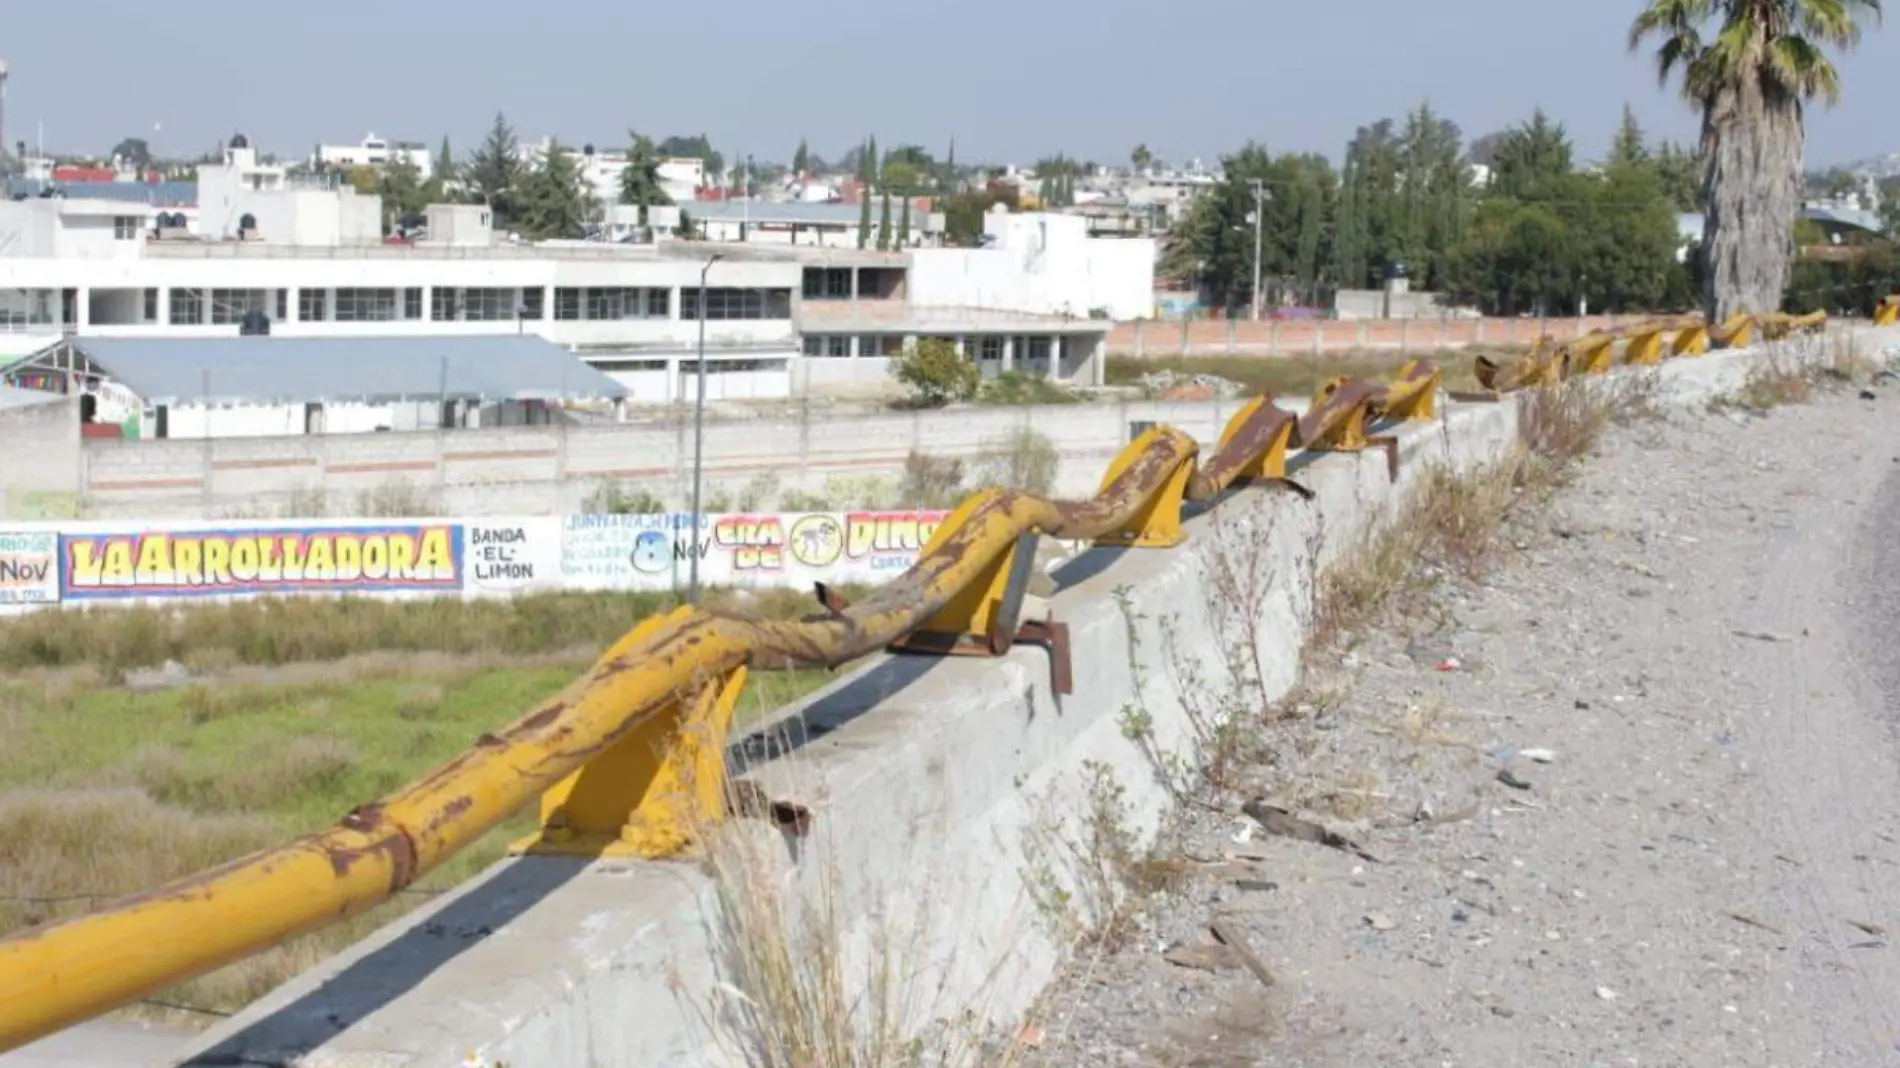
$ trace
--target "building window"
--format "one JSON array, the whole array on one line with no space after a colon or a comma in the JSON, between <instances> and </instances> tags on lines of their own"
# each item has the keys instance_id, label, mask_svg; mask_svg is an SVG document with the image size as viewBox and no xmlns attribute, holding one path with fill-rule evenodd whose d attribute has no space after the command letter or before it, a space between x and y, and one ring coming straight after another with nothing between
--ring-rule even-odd
<instances>
[{"instance_id":1,"label":"building window","mask_svg":"<svg viewBox=\"0 0 1900 1068\"><path fill-rule=\"evenodd\" d=\"M865 335L860 337L858 355L862 357L888 357L902 354L901 335Z\"/></svg>"},{"instance_id":2,"label":"building window","mask_svg":"<svg viewBox=\"0 0 1900 1068\"><path fill-rule=\"evenodd\" d=\"M397 291L392 288L338 288L335 292L334 320L344 322L381 321L393 321L397 319Z\"/></svg>"},{"instance_id":3,"label":"building window","mask_svg":"<svg viewBox=\"0 0 1900 1068\"><path fill-rule=\"evenodd\" d=\"M299 290L298 309L298 320L306 322L319 322L329 320L329 290L320 288L307 288Z\"/></svg>"},{"instance_id":4,"label":"building window","mask_svg":"<svg viewBox=\"0 0 1900 1068\"><path fill-rule=\"evenodd\" d=\"M174 325L197 325L203 321L204 295L202 290L173 288L170 292L170 323Z\"/></svg>"},{"instance_id":5,"label":"building window","mask_svg":"<svg viewBox=\"0 0 1900 1068\"><path fill-rule=\"evenodd\" d=\"M570 287L562 287L555 290L555 301L554 318L559 321L579 321L580 316L582 290Z\"/></svg>"},{"instance_id":6,"label":"building window","mask_svg":"<svg viewBox=\"0 0 1900 1068\"><path fill-rule=\"evenodd\" d=\"M522 319L539 321L544 318L545 309L544 304L545 289L539 287L521 289L519 309Z\"/></svg>"},{"instance_id":7,"label":"building window","mask_svg":"<svg viewBox=\"0 0 1900 1068\"><path fill-rule=\"evenodd\" d=\"M403 320L416 321L423 319L422 309L423 293L422 287L410 287L403 290L404 307Z\"/></svg>"},{"instance_id":8,"label":"building window","mask_svg":"<svg viewBox=\"0 0 1900 1068\"><path fill-rule=\"evenodd\" d=\"M512 288L477 287L459 288L434 287L431 319L438 321L508 321L516 318L520 290Z\"/></svg>"},{"instance_id":9,"label":"building window","mask_svg":"<svg viewBox=\"0 0 1900 1068\"><path fill-rule=\"evenodd\" d=\"M804 338L803 348L804 355L812 357L841 358L851 357L851 335L809 335Z\"/></svg>"},{"instance_id":10,"label":"building window","mask_svg":"<svg viewBox=\"0 0 1900 1068\"><path fill-rule=\"evenodd\" d=\"M626 373L631 372L662 372L666 370L667 360L639 360L635 359L619 360L606 359L608 360L587 360L589 365L600 371L609 373L616 372Z\"/></svg>"},{"instance_id":11,"label":"building window","mask_svg":"<svg viewBox=\"0 0 1900 1068\"><path fill-rule=\"evenodd\" d=\"M148 288L143 290L142 297L143 308L142 321L148 323L155 323L159 321L158 307L159 303L159 291L155 288Z\"/></svg>"},{"instance_id":12,"label":"building window","mask_svg":"<svg viewBox=\"0 0 1900 1068\"><path fill-rule=\"evenodd\" d=\"M784 371L788 365L784 359L709 359L706 363L706 373L710 375L767 371ZM699 366L697 360L682 360L678 368L682 376L697 376Z\"/></svg>"},{"instance_id":13,"label":"building window","mask_svg":"<svg viewBox=\"0 0 1900 1068\"><path fill-rule=\"evenodd\" d=\"M113 216L114 236L115 240L136 240L142 228L141 220L135 216Z\"/></svg>"},{"instance_id":14,"label":"building window","mask_svg":"<svg viewBox=\"0 0 1900 1068\"><path fill-rule=\"evenodd\" d=\"M851 268L807 268L803 273L803 283L802 296L807 299L848 299L851 295Z\"/></svg>"},{"instance_id":15,"label":"building window","mask_svg":"<svg viewBox=\"0 0 1900 1068\"><path fill-rule=\"evenodd\" d=\"M240 323L246 314L252 311L268 315L274 305L269 290L216 289L211 290L211 323L222 325Z\"/></svg>"},{"instance_id":16,"label":"building window","mask_svg":"<svg viewBox=\"0 0 1900 1068\"><path fill-rule=\"evenodd\" d=\"M279 322L288 320L288 289L279 289L275 291L275 320Z\"/></svg>"},{"instance_id":17,"label":"building window","mask_svg":"<svg viewBox=\"0 0 1900 1068\"><path fill-rule=\"evenodd\" d=\"M979 360L984 361L992 361L999 362L1003 359L1005 347L1005 337L987 335L980 338L979 347Z\"/></svg>"},{"instance_id":18,"label":"building window","mask_svg":"<svg viewBox=\"0 0 1900 1068\"><path fill-rule=\"evenodd\" d=\"M787 288L764 289L714 288L705 291L705 311L703 318L710 321L729 320L767 320L790 319L791 290ZM700 290L694 288L681 290L681 319L696 320L702 318L700 306Z\"/></svg>"}]
</instances>

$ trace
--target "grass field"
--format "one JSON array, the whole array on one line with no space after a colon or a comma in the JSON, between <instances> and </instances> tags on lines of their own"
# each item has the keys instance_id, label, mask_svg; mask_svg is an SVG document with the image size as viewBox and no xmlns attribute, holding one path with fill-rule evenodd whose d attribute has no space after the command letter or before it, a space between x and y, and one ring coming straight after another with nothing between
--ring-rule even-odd
<instances>
[{"instance_id":1,"label":"grass field","mask_svg":"<svg viewBox=\"0 0 1900 1068\"><path fill-rule=\"evenodd\" d=\"M334 822L352 808L407 783L574 679L614 637L668 601L658 597L565 594L506 602L283 601L190 606L181 610L53 611L0 623L0 934L84 910L98 902L176 878ZM423 879L423 886L376 910L163 993L157 1002L228 1012L503 856L507 841L533 829L533 813L527 811ZM753 673L738 713L749 722L819 687L831 672ZM189 666L191 679L163 688L124 684L167 658ZM753 601L752 610L784 619L812 610L807 599L773 594Z\"/></svg>"},{"instance_id":2,"label":"grass field","mask_svg":"<svg viewBox=\"0 0 1900 1068\"><path fill-rule=\"evenodd\" d=\"M1378 380L1389 377L1412 358L1430 359L1444 369L1446 388L1462 390L1476 388L1472 372L1475 351L1450 351L1409 356L1374 352L1328 353L1318 358L1283 356L1136 356L1125 354L1109 354L1105 379L1109 385L1137 385L1145 375L1168 369L1178 375L1211 374L1242 384L1248 395L1309 396L1323 383L1340 375ZM1495 359L1500 354L1486 350Z\"/></svg>"}]
</instances>

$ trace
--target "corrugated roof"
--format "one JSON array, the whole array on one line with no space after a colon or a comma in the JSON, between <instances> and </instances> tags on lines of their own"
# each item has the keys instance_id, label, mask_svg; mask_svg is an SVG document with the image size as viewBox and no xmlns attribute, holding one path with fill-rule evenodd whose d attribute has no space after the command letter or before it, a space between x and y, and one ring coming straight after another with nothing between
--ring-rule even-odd
<instances>
[{"instance_id":1,"label":"corrugated roof","mask_svg":"<svg viewBox=\"0 0 1900 1068\"><path fill-rule=\"evenodd\" d=\"M71 199L99 199L131 201L166 207L188 206L197 204L198 187L196 181L165 181L154 183L130 182L58 182L46 183L33 179L15 177L5 180L6 196L36 197L49 186L59 190Z\"/></svg>"},{"instance_id":2,"label":"corrugated roof","mask_svg":"<svg viewBox=\"0 0 1900 1068\"><path fill-rule=\"evenodd\" d=\"M139 338L76 338L74 343L100 373L122 384L150 404L236 403L269 404L357 401L379 403L402 399L547 400L616 399L626 396L627 388L572 356L566 349L537 336L330 338L249 336L207 339Z\"/></svg>"}]
</instances>

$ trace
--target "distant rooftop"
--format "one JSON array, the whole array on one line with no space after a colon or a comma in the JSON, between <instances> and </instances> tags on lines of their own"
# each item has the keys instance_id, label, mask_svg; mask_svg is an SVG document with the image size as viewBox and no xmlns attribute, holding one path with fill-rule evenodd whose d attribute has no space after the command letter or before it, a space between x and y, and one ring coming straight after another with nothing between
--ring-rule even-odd
<instances>
[{"instance_id":1,"label":"distant rooftop","mask_svg":"<svg viewBox=\"0 0 1900 1068\"><path fill-rule=\"evenodd\" d=\"M194 259L274 259L459 260L482 259L652 262L682 260L702 263L711 255L738 262L795 263L816 266L903 266L906 254L865 249L707 241L664 241L653 245L574 241L467 246L420 243L411 245L299 246L253 241L180 240L146 242L143 254L153 258Z\"/></svg>"},{"instance_id":2,"label":"distant rooftop","mask_svg":"<svg viewBox=\"0 0 1900 1068\"><path fill-rule=\"evenodd\" d=\"M381 403L438 397L457 400L594 400L624 398L627 388L572 356L565 348L532 335L480 337L328 338L249 336L216 339L80 338L72 342L95 371L125 386L151 405L171 405L201 402L267 404L335 402Z\"/></svg>"}]
</instances>

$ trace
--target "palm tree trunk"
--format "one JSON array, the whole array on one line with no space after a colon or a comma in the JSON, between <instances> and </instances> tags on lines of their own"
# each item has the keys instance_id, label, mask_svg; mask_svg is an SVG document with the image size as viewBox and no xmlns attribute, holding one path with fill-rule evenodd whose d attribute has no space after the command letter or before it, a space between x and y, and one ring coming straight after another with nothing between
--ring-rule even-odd
<instances>
[{"instance_id":1,"label":"palm tree trunk","mask_svg":"<svg viewBox=\"0 0 1900 1068\"><path fill-rule=\"evenodd\" d=\"M1779 310L1791 268L1792 230L1801 209L1800 168L1805 144L1801 101L1780 93L1765 94L1757 81L1748 78L1740 85L1726 88L1705 107L1702 140L1704 190L1706 202L1703 242L1705 312L1713 323L1740 312L1768 313Z\"/></svg>"}]
</instances>

